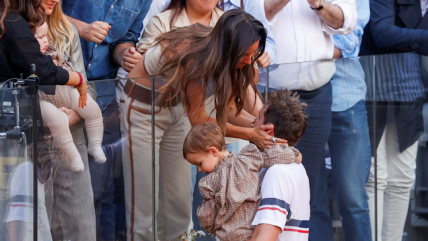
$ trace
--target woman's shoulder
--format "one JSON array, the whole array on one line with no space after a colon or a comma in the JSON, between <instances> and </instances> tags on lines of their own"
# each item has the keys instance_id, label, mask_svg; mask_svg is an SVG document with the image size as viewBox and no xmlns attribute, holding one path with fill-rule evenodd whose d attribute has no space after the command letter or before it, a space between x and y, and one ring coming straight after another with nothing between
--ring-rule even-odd
<instances>
[{"instance_id":1,"label":"woman's shoulder","mask_svg":"<svg viewBox=\"0 0 428 241\"><path fill-rule=\"evenodd\" d=\"M16 36L32 38L34 35L27 21L20 15L12 12L7 14L4 21L5 35L5 36L1 38L5 41L5 39L9 39L7 36L11 36L10 40L14 41ZM2 31L0 26L0 28L0 34Z\"/></svg>"},{"instance_id":2,"label":"woman's shoulder","mask_svg":"<svg viewBox=\"0 0 428 241\"><path fill-rule=\"evenodd\" d=\"M168 11L164 11L160 13L155 15L155 17L160 18L171 18L169 17L173 14L173 10L166 10Z\"/></svg>"},{"instance_id":3,"label":"woman's shoulder","mask_svg":"<svg viewBox=\"0 0 428 241\"><path fill-rule=\"evenodd\" d=\"M173 13L173 11L172 10L169 10L162 12L153 16L150 20L147 26L154 25L156 25L161 24L165 22L169 22L171 17Z\"/></svg>"},{"instance_id":4,"label":"woman's shoulder","mask_svg":"<svg viewBox=\"0 0 428 241\"><path fill-rule=\"evenodd\" d=\"M74 32L74 35L75 33L78 37L78 31L74 24L70 22L70 26L71 25Z\"/></svg>"},{"instance_id":5,"label":"woman's shoulder","mask_svg":"<svg viewBox=\"0 0 428 241\"><path fill-rule=\"evenodd\" d=\"M216 6L213 10L213 12L215 15L216 16L219 18L220 17L225 13L225 11L217 7Z\"/></svg>"},{"instance_id":6,"label":"woman's shoulder","mask_svg":"<svg viewBox=\"0 0 428 241\"><path fill-rule=\"evenodd\" d=\"M79 40L80 42L79 35L77 28L70 22L70 24L72 27L74 34L74 41Z\"/></svg>"},{"instance_id":7,"label":"woman's shoulder","mask_svg":"<svg viewBox=\"0 0 428 241\"><path fill-rule=\"evenodd\" d=\"M20 25L29 26L28 22L20 15L16 13L12 12L8 13L4 21L5 26L7 29L7 25L13 25L17 26Z\"/></svg>"},{"instance_id":8,"label":"woman's shoulder","mask_svg":"<svg viewBox=\"0 0 428 241\"><path fill-rule=\"evenodd\" d=\"M70 22L71 28L72 26L73 34L73 38L71 43L72 43L73 48L73 52L77 51L77 50L80 46L80 39L78 31L76 27ZM69 56L71 56L71 51L68 46L67 51Z\"/></svg>"}]
</instances>

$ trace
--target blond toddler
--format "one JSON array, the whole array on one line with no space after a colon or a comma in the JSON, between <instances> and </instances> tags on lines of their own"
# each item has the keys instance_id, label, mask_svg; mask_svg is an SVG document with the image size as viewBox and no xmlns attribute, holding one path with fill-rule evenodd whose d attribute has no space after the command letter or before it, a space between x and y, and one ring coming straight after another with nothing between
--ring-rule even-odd
<instances>
[{"instance_id":1,"label":"blond toddler","mask_svg":"<svg viewBox=\"0 0 428 241\"><path fill-rule=\"evenodd\" d=\"M61 85L57 85L55 89L55 95L46 95L43 91L39 91L41 112L44 125L49 128L55 144L61 151L65 155L67 163L73 172L82 172L84 169L84 164L71 135L69 127L69 121L66 114L57 108L64 107L76 111L78 115L84 119L88 140L88 153L94 157L95 161L102 163L106 161L106 157L101 147L103 136L103 120L100 108L92 98L80 96L78 90L70 86ZM61 53L54 47L50 44L47 36L48 32L48 26L46 22L36 29L35 36L39 43L41 52L46 55L51 55L55 64L69 71L74 71L72 64L66 61Z\"/></svg>"}]
</instances>

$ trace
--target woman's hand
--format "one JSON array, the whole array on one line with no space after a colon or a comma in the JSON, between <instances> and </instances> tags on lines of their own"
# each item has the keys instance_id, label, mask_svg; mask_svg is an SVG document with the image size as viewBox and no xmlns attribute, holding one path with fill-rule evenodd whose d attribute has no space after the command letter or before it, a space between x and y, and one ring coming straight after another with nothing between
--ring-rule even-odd
<instances>
[{"instance_id":1,"label":"woman's hand","mask_svg":"<svg viewBox=\"0 0 428 241\"><path fill-rule=\"evenodd\" d=\"M274 128L272 124L267 124L259 127L254 128L249 139L249 141L256 145L260 150L268 149L269 148L277 144L279 145L283 145L289 143L287 142L289 141L278 138L275 139L276 142L273 142L272 136L266 133L268 131Z\"/></svg>"},{"instance_id":2,"label":"woman's hand","mask_svg":"<svg viewBox=\"0 0 428 241\"><path fill-rule=\"evenodd\" d=\"M88 87L86 81L83 81L81 85L75 88L78 90L78 91L80 95L79 102L79 106L80 108L84 108L87 104L87 93Z\"/></svg>"},{"instance_id":3,"label":"woman's hand","mask_svg":"<svg viewBox=\"0 0 428 241\"><path fill-rule=\"evenodd\" d=\"M67 116L69 120L69 126L71 126L79 122L80 120L80 116L75 111L64 107L61 107L57 110L63 111Z\"/></svg>"}]
</instances>

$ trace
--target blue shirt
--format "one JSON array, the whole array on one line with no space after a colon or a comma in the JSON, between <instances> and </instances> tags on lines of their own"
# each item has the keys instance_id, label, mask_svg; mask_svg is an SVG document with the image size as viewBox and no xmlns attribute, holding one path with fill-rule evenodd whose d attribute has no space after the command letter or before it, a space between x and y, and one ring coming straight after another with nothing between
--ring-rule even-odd
<instances>
[{"instance_id":1,"label":"blue shirt","mask_svg":"<svg viewBox=\"0 0 428 241\"><path fill-rule=\"evenodd\" d=\"M335 47L341 49L343 58L336 61L336 71L331 82L333 89L333 97L332 110L337 112L346 110L355 105L359 101L365 99L367 88L365 82L365 78L364 71L357 56L358 56L365 26L368 22L370 18L370 9L369 0L356 0L357 9L358 15L357 24L353 32L348 35L341 35L337 34L333 36Z\"/></svg>"},{"instance_id":2,"label":"blue shirt","mask_svg":"<svg viewBox=\"0 0 428 241\"><path fill-rule=\"evenodd\" d=\"M265 51L267 51L270 57L271 64L275 64L276 54L276 46L271 29L265 15L264 8L259 0L243 0L244 7L243 10L251 15L262 23L267 31L267 37ZM228 11L228 10L241 8L241 0L224 0L224 11ZM171 0L166 0L165 7L169 6Z\"/></svg>"},{"instance_id":3,"label":"blue shirt","mask_svg":"<svg viewBox=\"0 0 428 241\"><path fill-rule=\"evenodd\" d=\"M116 73L119 66L114 63L112 59L113 48L118 44L125 43L131 43L136 44L140 36L140 33L143 27L143 20L149 9L152 0L82 0L78 1L72 0L63 0L63 10L65 14L69 16L87 23L91 23L95 21L101 21L106 22L112 26L103 42L99 44L92 42L88 42L81 38L81 44L88 80L111 79L116 77Z\"/></svg>"}]
</instances>

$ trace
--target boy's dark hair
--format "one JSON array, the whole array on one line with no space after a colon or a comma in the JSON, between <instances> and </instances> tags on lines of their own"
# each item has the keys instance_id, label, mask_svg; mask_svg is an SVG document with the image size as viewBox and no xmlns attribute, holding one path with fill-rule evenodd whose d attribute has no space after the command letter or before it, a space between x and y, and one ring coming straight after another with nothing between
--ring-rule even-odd
<instances>
[{"instance_id":1,"label":"boy's dark hair","mask_svg":"<svg viewBox=\"0 0 428 241\"><path fill-rule=\"evenodd\" d=\"M213 123L208 122L196 126L192 128L185 139L183 146L183 155L185 159L189 153L194 153L203 152L208 153L210 147L214 147L221 151L226 150L226 146L224 136L221 128L217 125Z\"/></svg>"},{"instance_id":2,"label":"boy's dark hair","mask_svg":"<svg viewBox=\"0 0 428 241\"><path fill-rule=\"evenodd\" d=\"M264 124L268 123L272 123L274 127L275 136L283 139L287 140L290 146L294 146L297 142L303 135L305 131L307 123L307 117L305 111L307 104L300 101L298 94L291 91L287 89L280 89L282 90L270 92L267 101L268 106L264 114Z\"/></svg>"}]
</instances>

